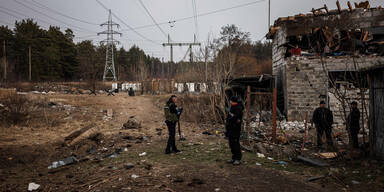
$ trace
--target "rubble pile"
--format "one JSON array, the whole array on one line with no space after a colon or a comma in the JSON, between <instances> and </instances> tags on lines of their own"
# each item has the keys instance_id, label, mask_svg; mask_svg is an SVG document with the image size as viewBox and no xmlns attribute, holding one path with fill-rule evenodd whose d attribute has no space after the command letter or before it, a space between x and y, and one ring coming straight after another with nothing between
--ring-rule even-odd
<instances>
[{"instance_id":1,"label":"rubble pile","mask_svg":"<svg viewBox=\"0 0 384 192\"><path fill-rule=\"evenodd\" d=\"M286 121L284 120L279 122L281 129L286 130L303 131L305 128L305 121Z\"/></svg>"}]
</instances>

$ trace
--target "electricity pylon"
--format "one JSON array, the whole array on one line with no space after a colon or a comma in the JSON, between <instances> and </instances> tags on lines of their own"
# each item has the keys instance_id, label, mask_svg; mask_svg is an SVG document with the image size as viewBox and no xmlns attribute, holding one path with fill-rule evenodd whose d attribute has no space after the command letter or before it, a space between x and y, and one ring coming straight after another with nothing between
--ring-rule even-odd
<instances>
[{"instance_id":1,"label":"electricity pylon","mask_svg":"<svg viewBox=\"0 0 384 192\"><path fill-rule=\"evenodd\" d=\"M111 10L109 10L109 14L108 21L104 23L103 23L99 26L107 26L107 30L99 33L97 33L97 35L106 34L108 38L100 42L106 45L106 59L105 68L103 76L103 81L110 80L115 81L117 80L116 75L114 61L114 47L115 43L119 43L119 41L114 40L113 35L116 34L121 36L123 34L113 30L113 26L119 27L119 24L116 23L112 21L112 15Z\"/></svg>"}]
</instances>

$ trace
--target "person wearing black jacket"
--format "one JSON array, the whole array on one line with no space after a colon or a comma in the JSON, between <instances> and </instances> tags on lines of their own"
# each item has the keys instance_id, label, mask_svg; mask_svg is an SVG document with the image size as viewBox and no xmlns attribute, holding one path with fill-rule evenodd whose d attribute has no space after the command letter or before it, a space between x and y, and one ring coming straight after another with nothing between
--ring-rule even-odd
<instances>
[{"instance_id":1,"label":"person wearing black jacket","mask_svg":"<svg viewBox=\"0 0 384 192\"><path fill-rule=\"evenodd\" d=\"M354 149L355 148L359 148L358 139L358 135L360 128L360 112L358 108L357 107L357 102L355 101L354 100L351 104L351 111L347 118L347 129L350 133Z\"/></svg>"},{"instance_id":2,"label":"person wearing black jacket","mask_svg":"<svg viewBox=\"0 0 384 192\"><path fill-rule=\"evenodd\" d=\"M178 150L175 143L176 125L177 122L179 118L179 116L181 112L177 109L177 104L176 106L177 100L177 96L173 95L172 95L165 105L164 109L166 121L165 122L168 128L169 136L165 152L166 154L170 154L172 152L177 153L181 151L179 150Z\"/></svg>"},{"instance_id":3,"label":"person wearing black jacket","mask_svg":"<svg viewBox=\"0 0 384 192\"><path fill-rule=\"evenodd\" d=\"M240 145L240 134L242 121L243 113L243 107L238 101L237 97L231 97L230 100L230 109L226 119L226 135L228 138L229 142L229 146L231 150L232 154L232 159L228 161L228 163L232 163L234 165L239 165L242 157Z\"/></svg>"},{"instance_id":4,"label":"person wearing black jacket","mask_svg":"<svg viewBox=\"0 0 384 192\"><path fill-rule=\"evenodd\" d=\"M332 111L325 107L325 103L326 102L322 101L320 103L320 107L319 107L315 110L313 114L312 121L315 124L317 132L317 145L321 150L322 144L322 136L325 132L327 143L329 146L333 146L332 133L333 116Z\"/></svg>"}]
</instances>

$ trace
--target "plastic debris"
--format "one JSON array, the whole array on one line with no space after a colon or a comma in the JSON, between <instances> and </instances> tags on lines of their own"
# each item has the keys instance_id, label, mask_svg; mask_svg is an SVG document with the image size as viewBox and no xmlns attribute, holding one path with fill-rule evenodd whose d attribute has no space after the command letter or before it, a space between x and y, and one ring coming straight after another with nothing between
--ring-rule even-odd
<instances>
[{"instance_id":1,"label":"plastic debris","mask_svg":"<svg viewBox=\"0 0 384 192\"><path fill-rule=\"evenodd\" d=\"M257 157L260 158L265 158L265 155L261 153L257 153Z\"/></svg>"},{"instance_id":2,"label":"plastic debris","mask_svg":"<svg viewBox=\"0 0 384 192\"><path fill-rule=\"evenodd\" d=\"M77 159L73 156L66 158L59 161L56 161L51 164L53 165L48 166L48 169L51 169L61 167L61 166L73 164L78 162L79 160Z\"/></svg>"},{"instance_id":3,"label":"plastic debris","mask_svg":"<svg viewBox=\"0 0 384 192\"><path fill-rule=\"evenodd\" d=\"M135 174L133 174L132 173L131 178L135 179L140 177L139 176Z\"/></svg>"},{"instance_id":4,"label":"plastic debris","mask_svg":"<svg viewBox=\"0 0 384 192\"><path fill-rule=\"evenodd\" d=\"M284 161L278 161L278 164L283 165L288 165L288 163Z\"/></svg>"},{"instance_id":5,"label":"plastic debris","mask_svg":"<svg viewBox=\"0 0 384 192\"><path fill-rule=\"evenodd\" d=\"M148 155L146 154L148 153L144 152L138 155L141 157L142 156Z\"/></svg>"},{"instance_id":6,"label":"plastic debris","mask_svg":"<svg viewBox=\"0 0 384 192\"><path fill-rule=\"evenodd\" d=\"M28 187L28 191L32 191L37 190L39 189L40 185L33 182L31 183L29 183Z\"/></svg>"}]
</instances>

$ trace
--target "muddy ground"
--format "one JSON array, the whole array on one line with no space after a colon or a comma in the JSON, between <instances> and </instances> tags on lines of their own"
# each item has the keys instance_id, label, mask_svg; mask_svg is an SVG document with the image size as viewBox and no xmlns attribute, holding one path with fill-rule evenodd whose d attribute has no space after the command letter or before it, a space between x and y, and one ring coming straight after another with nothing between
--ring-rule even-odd
<instances>
[{"instance_id":1,"label":"muddy ground","mask_svg":"<svg viewBox=\"0 0 384 192\"><path fill-rule=\"evenodd\" d=\"M176 142L182 152L178 154L165 155L164 150L167 137L167 130L163 122L163 112L161 106L168 96L139 96L133 97L120 93L115 96L97 95L98 96L59 94L43 95L31 94L27 96L48 104L26 122L18 125L1 126L0 139L0 191L26 191L29 183L33 182L40 185L39 191L383 191L384 187L383 173L384 169L383 164L374 160L360 159L351 161L331 162L331 167L315 167L286 159L279 159L289 163L286 165L279 164L277 160L257 157L255 153L243 152L243 163L239 167L225 163L231 156L220 125L200 125L195 122L181 122L182 130L187 140ZM76 157L80 162L52 169L47 169L52 162L71 156ZM75 131L92 123L94 127L72 141L64 141L64 137ZM141 126L133 129L121 129L122 125L131 117L141 122ZM328 175L324 178L308 183L308 177ZM113 111L113 116L108 116L107 111ZM212 134L202 134L205 130Z\"/></svg>"}]
</instances>

